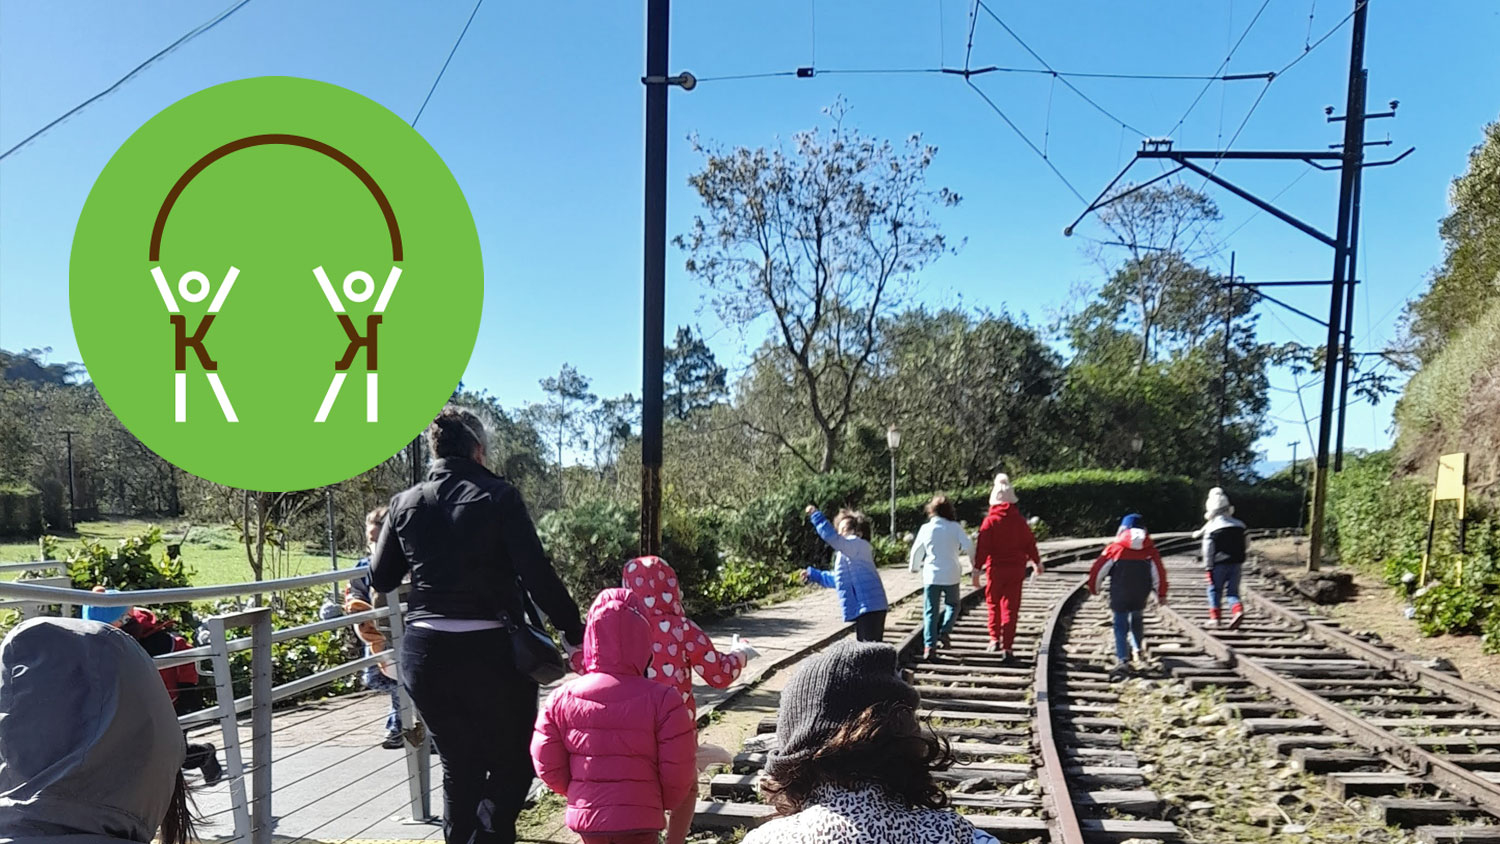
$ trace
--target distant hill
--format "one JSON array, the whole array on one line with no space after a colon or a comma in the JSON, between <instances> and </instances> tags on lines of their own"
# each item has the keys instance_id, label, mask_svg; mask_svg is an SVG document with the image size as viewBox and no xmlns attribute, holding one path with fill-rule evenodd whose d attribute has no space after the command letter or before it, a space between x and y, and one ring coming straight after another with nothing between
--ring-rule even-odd
<instances>
[{"instance_id":1,"label":"distant hill","mask_svg":"<svg viewBox=\"0 0 1500 844\"><path fill-rule=\"evenodd\" d=\"M1267 460L1256 461L1252 469L1259 478L1267 478L1285 469L1291 464L1290 460L1271 461Z\"/></svg>"}]
</instances>

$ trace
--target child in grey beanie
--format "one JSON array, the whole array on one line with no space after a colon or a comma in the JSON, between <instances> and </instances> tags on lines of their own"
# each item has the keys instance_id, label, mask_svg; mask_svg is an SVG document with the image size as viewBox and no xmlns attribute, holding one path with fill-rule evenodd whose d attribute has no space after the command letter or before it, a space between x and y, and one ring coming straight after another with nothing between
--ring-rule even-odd
<instances>
[{"instance_id":1,"label":"child in grey beanie","mask_svg":"<svg viewBox=\"0 0 1500 844\"><path fill-rule=\"evenodd\" d=\"M897 651L885 644L844 641L807 660L791 678L781 696L777 725L778 746L770 755L761 789L780 816L745 836L743 844L993 844L996 840L947 808L949 798L933 778L933 771L945 769L954 762L946 742L921 726L916 713L920 695L900 677Z\"/></svg>"}]
</instances>

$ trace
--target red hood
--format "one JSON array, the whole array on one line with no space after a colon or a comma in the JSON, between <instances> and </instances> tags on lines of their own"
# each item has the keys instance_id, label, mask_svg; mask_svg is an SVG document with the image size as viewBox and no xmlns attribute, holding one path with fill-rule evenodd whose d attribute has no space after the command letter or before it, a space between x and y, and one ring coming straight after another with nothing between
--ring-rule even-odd
<instances>
[{"instance_id":1,"label":"red hood","mask_svg":"<svg viewBox=\"0 0 1500 844\"><path fill-rule=\"evenodd\" d=\"M1016 503L1006 502L1001 503L991 506L988 512L988 515L995 518L1003 518L1012 513L1020 514Z\"/></svg>"},{"instance_id":2,"label":"red hood","mask_svg":"<svg viewBox=\"0 0 1500 844\"><path fill-rule=\"evenodd\" d=\"M622 580L624 586L640 598L648 616L684 616L679 581L676 573L666 561L654 555L632 559L623 567Z\"/></svg>"},{"instance_id":3,"label":"red hood","mask_svg":"<svg viewBox=\"0 0 1500 844\"><path fill-rule=\"evenodd\" d=\"M586 672L642 676L651 661L651 632L641 600L633 593L624 589L613 588L604 590L597 596L588 614L583 646L583 663Z\"/></svg>"}]
</instances>

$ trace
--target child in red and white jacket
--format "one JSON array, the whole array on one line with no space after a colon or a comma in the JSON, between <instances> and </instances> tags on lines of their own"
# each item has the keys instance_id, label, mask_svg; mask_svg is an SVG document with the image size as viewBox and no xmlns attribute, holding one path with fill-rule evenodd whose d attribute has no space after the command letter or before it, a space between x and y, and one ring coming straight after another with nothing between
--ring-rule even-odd
<instances>
[{"instance_id":1,"label":"child in red and white jacket","mask_svg":"<svg viewBox=\"0 0 1500 844\"><path fill-rule=\"evenodd\" d=\"M1088 580L1089 592L1097 594L1102 581L1109 577L1115 648L1118 663L1110 673L1121 676L1128 671L1128 664L1132 656L1139 662L1145 655L1143 612L1149 597L1154 593L1160 602L1165 603L1167 592L1167 576L1163 561L1150 536L1141 515L1131 514L1125 517L1114 540L1101 554L1091 568Z\"/></svg>"}]
</instances>

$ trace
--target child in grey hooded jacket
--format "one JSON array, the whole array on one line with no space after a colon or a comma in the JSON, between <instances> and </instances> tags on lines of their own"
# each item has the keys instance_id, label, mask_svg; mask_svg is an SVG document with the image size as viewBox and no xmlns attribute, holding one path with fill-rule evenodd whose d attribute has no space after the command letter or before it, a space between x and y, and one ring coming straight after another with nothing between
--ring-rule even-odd
<instances>
[{"instance_id":1,"label":"child in grey hooded jacket","mask_svg":"<svg viewBox=\"0 0 1500 844\"><path fill-rule=\"evenodd\" d=\"M1237 628L1243 619L1244 609L1238 593L1242 567L1247 552L1246 527L1243 522L1233 517L1234 509L1222 488L1216 487L1210 490L1205 506L1205 525L1199 532L1202 544L1201 551L1207 585L1209 627L1217 627L1221 621L1221 608L1227 602L1230 610L1229 628Z\"/></svg>"},{"instance_id":2,"label":"child in grey hooded jacket","mask_svg":"<svg viewBox=\"0 0 1500 844\"><path fill-rule=\"evenodd\" d=\"M154 662L129 634L97 621L40 617L17 626L0 644L0 760L0 841L19 844L148 844L160 833L161 844L183 844L192 838L191 820L181 768L187 749L173 707Z\"/></svg>"}]
</instances>

